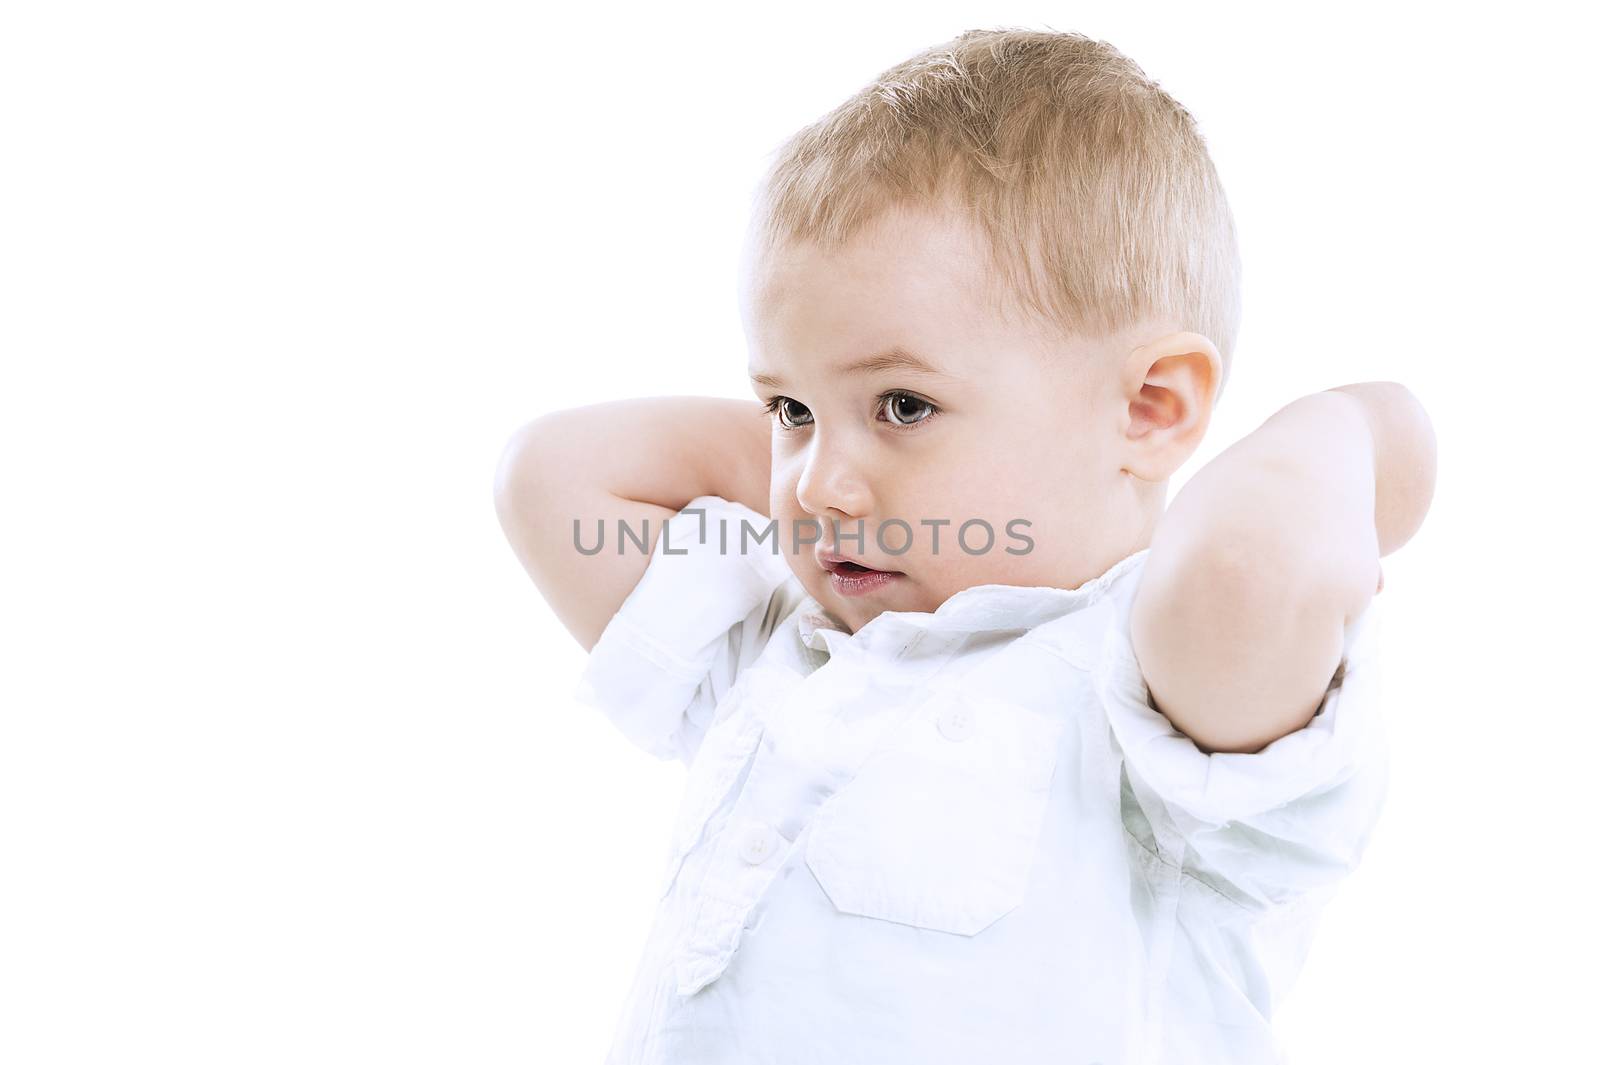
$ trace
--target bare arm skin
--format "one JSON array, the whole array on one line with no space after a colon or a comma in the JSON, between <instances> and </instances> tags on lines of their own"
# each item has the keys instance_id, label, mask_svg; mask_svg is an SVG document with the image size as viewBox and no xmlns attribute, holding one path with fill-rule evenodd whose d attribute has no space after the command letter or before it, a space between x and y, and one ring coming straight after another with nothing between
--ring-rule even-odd
<instances>
[{"instance_id":1,"label":"bare arm skin","mask_svg":"<svg viewBox=\"0 0 1600 1065\"><path fill-rule=\"evenodd\" d=\"M770 419L760 402L708 397L678 396L613 401L548 413L521 427L505 445L494 476L496 514L516 556L562 623L588 652L641 578L650 558L631 541L617 554L617 522L623 521L637 534L649 520L647 547L652 550L666 521L698 495L717 495L767 515L770 477ZM574 518L581 522L584 546L595 544L597 522L605 523L605 550L586 556L574 544Z\"/></svg>"},{"instance_id":2,"label":"bare arm skin","mask_svg":"<svg viewBox=\"0 0 1600 1065\"><path fill-rule=\"evenodd\" d=\"M1170 505L1155 532L1130 621L1134 650L1155 703L1176 728L1207 752L1252 752L1309 723L1343 655L1344 625L1366 609L1381 582L1380 557L1402 546L1419 528L1433 499L1437 447L1430 420L1415 396L1395 382L1366 382L1315 393L1292 402L1196 473Z\"/></svg>"}]
</instances>

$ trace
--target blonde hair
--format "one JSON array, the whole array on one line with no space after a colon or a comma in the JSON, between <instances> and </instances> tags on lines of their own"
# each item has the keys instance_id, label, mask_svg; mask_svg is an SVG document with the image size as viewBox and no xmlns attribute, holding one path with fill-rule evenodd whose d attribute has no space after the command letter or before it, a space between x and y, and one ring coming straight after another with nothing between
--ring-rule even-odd
<instances>
[{"instance_id":1,"label":"blonde hair","mask_svg":"<svg viewBox=\"0 0 1600 1065\"><path fill-rule=\"evenodd\" d=\"M989 250L988 274L1000 303L1018 302L1070 338L1103 339L1148 322L1167 322L1210 338L1223 361L1218 396L1226 382L1240 317L1240 263L1232 214L1207 149L1191 114L1113 46L1075 33L1021 29L971 30L891 67L824 117L783 143L757 191L754 227L761 252L795 239L837 249L892 207L956 204L980 229Z\"/></svg>"}]
</instances>

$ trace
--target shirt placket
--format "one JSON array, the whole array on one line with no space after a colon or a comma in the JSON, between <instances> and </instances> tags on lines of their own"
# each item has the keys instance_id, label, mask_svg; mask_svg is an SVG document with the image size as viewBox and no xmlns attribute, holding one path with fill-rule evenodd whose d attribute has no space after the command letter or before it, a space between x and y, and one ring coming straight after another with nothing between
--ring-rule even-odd
<instances>
[{"instance_id":1,"label":"shirt placket","mask_svg":"<svg viewBox=\"0 0 1600 1065\"><path fill-rule=\"evenodd\" d=\"M750 913L787 862L807 824L900 719L912 715L917 700L901 689L899 698L886 698L884 690L863 684L859 673L837 669L816 673L784 699L760 709L765 725L746 784L714 841L677 960L677 991L689 996L719 977L731 961ZM936 642L948 652L960 639L945 637Z\"/></svg>"},{"instance_id":2,"label":"shirt placket","mask_svg":"<svg viewBox=\"0 0 1600 1065\"><path fill-rule=\"evenodd\" d=\"M689 829L683 837L675 840L660 882L659 898L668 897L689 854L698 843L714 817L751 762L765 728L765 717L760 708L775 701L799 679L782 668L757 667L747 672L722 703L691 768L691 785L684 797L680 820Z\"/></svg>"},{"instance_id":3,"label":"shirt placket","mask_svg":"<svg viewBox=\"0 0 1600 1065\"><path fill-rule=\"evenodd\" d=\"M711 845L677 961L677 991L688 996L716 979L725 969L737 947L746 919L792 851L796 839L825 794L814 786L806 787L800 766L775 754L770 742L757 743L745 785ZM803 750L810 745L796 731L820 727L803 717L788 716L777 720L789 703L784 699L758 708L752 716L761 719L760 736L777 727L781 750ZM824 676L817 674L805 686L801 704L814 698Z\"/></svg>"}]
</instances>

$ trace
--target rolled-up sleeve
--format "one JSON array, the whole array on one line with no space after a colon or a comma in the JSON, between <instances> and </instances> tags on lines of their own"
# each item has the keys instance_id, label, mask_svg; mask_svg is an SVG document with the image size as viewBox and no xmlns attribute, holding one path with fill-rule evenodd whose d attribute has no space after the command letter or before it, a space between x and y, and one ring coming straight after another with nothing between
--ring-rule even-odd
<instances>
[{"instance_id":1,"label":"rolled-up sleeve","mask_svg":"<svg viewBox=\"0 0 1600 1065\"><path fill-rule=\"evenodd\" d=\"M1203 752L1155 708L1132 646L1130 623L1134 581L1129 581L1115 598L1115 622L1109 626L1092 678L1137 803L1137 810L1124 809L1124 821L1141 816L1146 824L1128 825L1130 833L1152 836L1163 860L1248 908L1280 905L1333 886L1356 867L1378 820L1388 784L1387 748L1380 719L1380 620L1377 597L1345 627L1345 651L1310 723L1253 753Z\"/></svg>"},{"instance_id":2,"label":"rolled-up sleeve","mask_svg":"<svg viewBox=\"0 0 1600 1065\"><path fill-rule=\"evenodd\" d=\"M713 495L695 498L670 519L655 544L646 570L591 649L573 697L602 711L630 740L657 758L691 762L722 698L742 670L759 655L780 622L805 594L771 534L760 544L755 538L767 530L772 520L743 505Z\"/></svg>"}]
</instances>

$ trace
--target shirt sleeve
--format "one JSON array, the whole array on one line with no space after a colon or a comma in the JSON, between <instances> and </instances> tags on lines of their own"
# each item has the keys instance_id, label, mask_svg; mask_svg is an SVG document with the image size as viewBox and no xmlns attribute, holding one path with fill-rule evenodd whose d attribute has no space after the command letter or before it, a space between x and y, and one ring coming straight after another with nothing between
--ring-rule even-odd
<instances>
[{"instance_id":1,"label":"shirt sleeve","mask_svg":"<svg viewBox=\"0 0 1600 1065\"><path fill-rule=\"evenodd\" d=\"M1305 726L1252 753L1204 753L1155 708L1132 645L1130 622L1135 579L1115 593L1115 613L1092 679L1126 770L1123 820L1130 833L1154 846L1162 860L1249 909L1280 905L1332 887L1356 867L1374 829L1388 786L1387 748L1380 723L1379 621L1377 596L1345 628L1345 650L1314 717Z\"/></svg>"},{"instance_id":2,"label":"shirt sleeve","mask_svg":"<svg viewBox=\"0 0 1600 1065\"><path fill-rule=\"evenodd\" d=\"M631 741L657 758L692 762L717 707L740 673L758 657L781 621L805 595L772 534L761 544L755 540L773 521L745 506L713 495L694 498L670 520L656 541L646 570L591 649L573 697L601 711Z\"/></svg>"}]
</instances>

